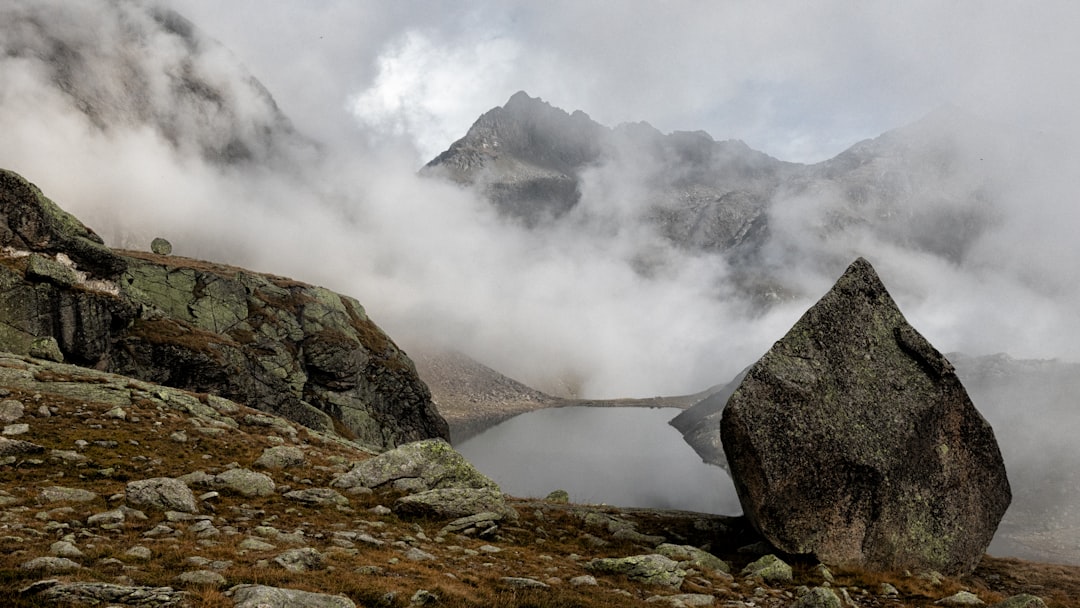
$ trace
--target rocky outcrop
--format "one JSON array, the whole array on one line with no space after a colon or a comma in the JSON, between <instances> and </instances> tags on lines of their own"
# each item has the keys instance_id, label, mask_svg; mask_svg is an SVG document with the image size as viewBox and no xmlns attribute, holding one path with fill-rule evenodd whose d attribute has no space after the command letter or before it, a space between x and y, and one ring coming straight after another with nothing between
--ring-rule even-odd
<instances>
[{"instance_id":1,"label":"rocky outcrop","mask_svg":"<svg viewBox=\"0 0 1080 608\"><path fill-rule=\"evenodd\" d=\"M360 463L349 472L334 479L332 485L343 490L392 488L409 494L395 501L394 510L401 514L446 519L462 518L484 513L495 514L500 518L517 519L517 513L508 506L497 484L481 473L445 441L434 439L407 444Z\"/></svg>"},{"instance_id":2,"label":"rocky outcrop","mask_svg":"<svg viewBox=\"0 0 1080 608\"><path fill-rule=\"evenodd\" d=\"M449 431L409 358L373 323L357 300L328 290L277 277L179 257L109 250L93 232L44 196L36 187L14 173L0 170L0 345L10 352L62 360L165 385L223 396L291 419L318 430L332 431L378 450L429 437L448 437Z\"/></svg>"},{"instance_id":3,"label":"rocky outcrop","mask_svg":"<svg viewBox=\"0 0 1080 608\"><path fill-rule=\"evenodd\" d=\"M954 573L970 573L982 556L1011 500L1010 489L993 431L974 407L948 361L908 324L869 263L860 258L766 355L752 366L724 409L721 432L724 448L744 512L753 524L776 548L791 554L815 554L822 562L882 569L920 569Z\"/></svg>"}]
</instances>

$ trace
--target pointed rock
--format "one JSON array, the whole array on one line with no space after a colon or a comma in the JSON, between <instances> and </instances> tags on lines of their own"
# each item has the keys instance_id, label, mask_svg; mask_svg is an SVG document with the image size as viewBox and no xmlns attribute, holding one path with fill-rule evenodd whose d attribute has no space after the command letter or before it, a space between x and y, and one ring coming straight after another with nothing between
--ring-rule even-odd
<instances>
[{"instance_id":1,"label":"pointed rock","mask_svg":"<svg viewBox=\"0 0 1080 608\"><path fill-rule=\"evenodd\" d=\"M907 322L869 263L860 257L835 284L750 370L725 407L721 424L723 446L745 514L770 543L788 554L813 554L824 563L879 569L931 569L959 575L975 569L1012 498L1003 462L991 427L974 407L949 362Z\"/></svg>"}]
</instances>

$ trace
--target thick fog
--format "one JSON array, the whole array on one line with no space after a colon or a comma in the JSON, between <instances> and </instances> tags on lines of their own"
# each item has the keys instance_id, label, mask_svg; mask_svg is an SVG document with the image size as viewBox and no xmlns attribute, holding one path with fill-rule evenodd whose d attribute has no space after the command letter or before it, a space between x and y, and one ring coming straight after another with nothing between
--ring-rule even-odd
<instances>
[{"instance_id":1,"label":"thick fog","mask_svg":"<svg viewBox=\"0 0 1080 608\"><path fill-rule=\"evenodd\" d=\"M858 254L871 259L912 323L943 351L1080 360L1076 184L1078 89L1070 69L1080 54L1066 31L1080 8L1065 2L1013 9L970 3L786 3L761 6L739 3L646 3L612 12L601 3L431 2L230 2L12 1L0 8L0 165L20 172L116 246L145 248L154 235L170 238L178 254L217 259L322 284L356 296L379 323L408 348L440 340L541 389L592 397L688 393L725 381L765 351ZM989 191L979 222L955 257L929 251L926 241L948 242L955 226L917 220L950 205L969 205L946 192L911 193L903 210L864 205L852 220L836 224L838 194L825 189L776 194L764 261L785 286L785 299L767 309L737 294L722 256L678 249L640 220L651 174L674 169L632 151L583 175L583 199L570 218L537 232L498 217L483 200L456 186L417 177L416 169L466 131L472 120L520 89L609 125L646 119L661 130L704 129L718 139L735 138L785 161L817 162L950 103L977 118L972 129L952 128L966 169L949 173L959 193L969 172ZM165 13L175 8L195 25Z\"/></svg>"}]
</instances>

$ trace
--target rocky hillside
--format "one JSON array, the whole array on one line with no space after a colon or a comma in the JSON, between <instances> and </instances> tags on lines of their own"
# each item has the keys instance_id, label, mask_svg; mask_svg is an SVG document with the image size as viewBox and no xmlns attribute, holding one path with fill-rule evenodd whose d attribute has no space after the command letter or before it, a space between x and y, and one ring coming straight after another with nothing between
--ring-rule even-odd
<instances>
[{"instance_id":1,"label":"rocky hillside","mask_svg":"<svg viewBox=\"0 0 1080 608\"><path fill-rule=\"evenodd\" d=\"M368 318L362 306L352 298L284 278L162 254L114 251L104 246L95 233L70 216L19 175L0 170L0 341L6 351L91 367L165 385L218 395L294 420L316 430L336 433L378 450L429 437L448 437L448 430L408 357Z\"/></svg>"},{"instance_id":2,"label":"rocky hillside","mask_svg":"<svg viewBox=\"0 0 1080 608\"><path fill-rule=\"evenodd\" d=\"M886 574L825 569L818 564L770 554L739 518L519 500L506 497L439 440L416 443L375 456L352 443L216 396L180 390L86 368L14 355L0 355L0 549L0 595L8 606L110 605L115 606L384 606L512 607L691 606L927 606L948 597L954 606L975 596L990 606L1014 597L1006 606L1080 607L1080 569L986 557L972 575L956 580L928 573Z\"/></svg>"}]
</instances>

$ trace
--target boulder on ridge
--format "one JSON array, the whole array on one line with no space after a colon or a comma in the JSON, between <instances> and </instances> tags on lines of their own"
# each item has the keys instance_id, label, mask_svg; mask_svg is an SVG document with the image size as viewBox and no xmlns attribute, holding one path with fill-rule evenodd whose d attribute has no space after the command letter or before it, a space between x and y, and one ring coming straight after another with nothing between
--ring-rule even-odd
<instances>
[{"instance_id":1,"label":"boulder on ridge","mask_svg":"<svg viewBox=\"0 0 1080 608\"><path fill-rule=\"evenodd\" d=\"M791 554L813 554L824 563L878 569L922 569L962 575L975 569L1012 498L1004 466L992 429L975 408L949 362L908 323L869 263L860 257L835 284L749 371L726 405L721 422L721 439L744 513L761 534L778 549Z\"/></svg>"}]
</instances>

